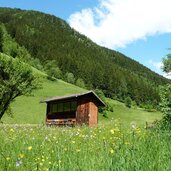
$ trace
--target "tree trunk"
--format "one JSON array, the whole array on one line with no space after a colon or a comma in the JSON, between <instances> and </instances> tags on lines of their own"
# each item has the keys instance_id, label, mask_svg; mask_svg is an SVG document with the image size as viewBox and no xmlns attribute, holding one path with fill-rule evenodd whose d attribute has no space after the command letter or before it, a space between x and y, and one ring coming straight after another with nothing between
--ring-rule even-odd
<instances>
[{"instance_id":1,"label":"tree trunk","mask_svg":"<svg viewBox=\"0 0 171 171\"><path fill-rule=\"evenodd\" d=\"M1 106L2 110L0 112L0 120L1 120L4 114L8 108L13 99L12 98L12 94L11 92L10 96L6 101L2 107ZM5 96L5 95L4 94L4 96Z\"/></svg>"},{"instance_id":2,"label":"tree trunk","mask_svg":"<svg viewBox=\"0 0 171 171\"><path fill-rule=\"evenodd\" d=\"M12 91L9 97L6 101L4 105L2 107L2 111L0 111L0 122L1 120L1 119L8 108L10 104L14 99L20 95L22 94L19 92L17 92L14 96L14 92ZM5 96L5 95L4 94L4 96Z\"/></svg>"},{"instance_id":3,"label":"tree trunk","mask_svg":"<svg viewBox=\"0 0 171 171\"><path fill-rule=\"evenodd\" d=\"M4 112L0 112L0 121L1 123L1 119L4 114Z\"/></svg>"},{"instance_id":4,"label":"tree trunk","mask_svg":"<svg viewBox=\"0 0 171 171\"><path fill-rule=\"evenodd\" d=\"M1 112L0 110L0 121L3 116L5 112L8 108L10 103L10 100L6 102L2 110Z\"/></svg>"}]
</instances>

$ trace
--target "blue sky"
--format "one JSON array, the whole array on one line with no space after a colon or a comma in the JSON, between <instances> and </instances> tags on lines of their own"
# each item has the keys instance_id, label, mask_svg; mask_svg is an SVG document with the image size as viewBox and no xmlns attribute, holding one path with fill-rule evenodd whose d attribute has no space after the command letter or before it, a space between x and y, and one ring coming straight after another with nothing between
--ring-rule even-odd
<instances>
[{"instance_id":1,"label":"blue sky","mask_svg":"<svg viewBox=\"0 0 171 171\"><path fill-rule=\"evenodd\" d=\"M157 0L159 1L151 0L47 0L0 0L0 7L8 7L25 9L36 10L55 15L65 20L74 28L78 31L84 34L100 45L119 51L143 64L159 74L163 74L160 68L161 66L161 59L169 52L168 48L171 47L171 20L170 22L171 15L170 8L171 4L171 0Z\"/></svg>"},{"instance_id":2,"label":"blue sky","mask_svg":"<svg viewBox=\"0 0 171 171\"><path fill-rule=\"evenodd\" d=\"M0 0L0 6L3 7L8 7L25 9L36 10L44 12L49 14L53 14L65 20L67 20L71 14L84 8L92 7L97 5L98 1L94 0L55 0Z\"/></svg>"}]
</instances>

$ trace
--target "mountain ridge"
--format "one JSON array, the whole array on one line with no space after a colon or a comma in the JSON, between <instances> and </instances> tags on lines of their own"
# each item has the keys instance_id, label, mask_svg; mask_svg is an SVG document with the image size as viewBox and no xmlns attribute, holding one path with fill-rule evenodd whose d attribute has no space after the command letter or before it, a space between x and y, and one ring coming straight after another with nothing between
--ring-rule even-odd
<instances>
[{"instance_id":1,"label":"mountain ridge","mask_svg":"<svg viewBox=\"0 0 171 171\"><path fill-rule=\"evenodd\" d=\"M85 36L79 33L70 27L67 22L55 16L42 13L43 12L20 10L21 9L0 8L0 22L5 25L6 29L13 39L21 46L25 47L34 59L38 59L43 66L50 60L54 60L55 65L61 69L64 78L66 73L72 73L76 79L82 78L88 89L102 89L106 96L123 100L128 96L138 104L150 102L153 103L157 103L154 101L159 101L158 90L158 86L170 82L168 80L132 59L118 52L98 45Z\"/></svg>"}]
</instances>

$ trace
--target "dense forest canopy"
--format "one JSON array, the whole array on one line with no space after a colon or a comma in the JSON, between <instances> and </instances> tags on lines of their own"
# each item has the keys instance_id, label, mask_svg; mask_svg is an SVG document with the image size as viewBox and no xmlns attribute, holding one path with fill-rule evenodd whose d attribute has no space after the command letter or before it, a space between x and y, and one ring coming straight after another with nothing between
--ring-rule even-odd
<instances>
[{"instance_id":1,"label":"dense forest canopy","mask_svg":"<svg viewBox=\"0 0 171 171\"><path fill-rule=\"evenodd\" d=\"M127 97L129 97L139 105L149 103L156 105L159 101L158 86L163 85L169 82L168 80L135 61L118 52L99 46L85 36L80 34L73 29L63 20L54 16L39 12L22 10L18 9L0 8L0 22L2 26L10 36L12 41L16 42L18 48L23 48L22 52L27 51L27 55L29 59L32 59L38 63L37 68L42 69L47 68L47 63L53 60L54 65L58 68L61 78L68 80L70 79L72 83L80 83L90 89L101 89L107 97L115 98L123 101ZM9 55L16 57L18 52L14 51ZM1 44L0 49L4 54L3 48L4 44ZM0 39L0 45L1 43L1 37Z\"/></svg>"}]
</instances>

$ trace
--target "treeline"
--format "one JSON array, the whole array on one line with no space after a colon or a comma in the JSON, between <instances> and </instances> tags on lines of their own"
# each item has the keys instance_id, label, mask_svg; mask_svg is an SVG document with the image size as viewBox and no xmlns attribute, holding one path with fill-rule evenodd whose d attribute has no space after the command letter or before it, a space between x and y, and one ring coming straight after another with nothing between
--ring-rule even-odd
<instances>
[{"instance_id":1,"label":"treeline","mask_svg":"<svg viewBox=\"0 0 171 171\"><path fill-rule=\"evenodd\" d=\"M57 78L61 78L71 83L80 85L89 89L101 89L107 97L123 100L129 97L139 105L142 104L146 104L150 103L154 105L158 104L159 100L158 86L169 82L170 81L157 74L135 61L118 52L105 48L99 46L83 35L80 34L73 29L64 21L54 16L34 11L27 11L18 9L0 8L0 21L12 38L12 40L17 42L20 46L27 51L29 55L26 57L33 59L33 63L38 69L47 71L51 78L55 77ZM11 54L11 56L16 57L15 53ZM25 54L24 56L19 58L25 58ZM52 74L56 73L56 75Z\"/></svg>"}]
</instances>

